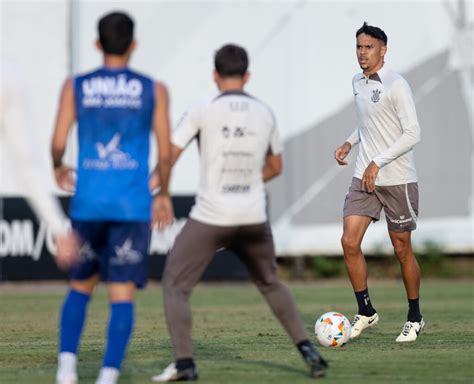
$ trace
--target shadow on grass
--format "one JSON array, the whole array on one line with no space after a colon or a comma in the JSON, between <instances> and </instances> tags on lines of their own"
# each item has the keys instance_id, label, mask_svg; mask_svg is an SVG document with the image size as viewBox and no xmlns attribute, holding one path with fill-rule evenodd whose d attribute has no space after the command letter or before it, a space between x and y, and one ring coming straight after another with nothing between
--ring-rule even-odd
<instances>
[{"instance_id":1,"label":"shadow on grass","mask_svg":"<svg viewBox=\"0 0 474 384\"><path fill-rule=\"evenodd\" d=\"M243 364L253 366L263 367L288 373L292 373L302 375L308 375L307 370L303 369L304 363L301 364L301 368L297 368L293 366L285 364L259 360L243 360L239 363Z\"/></svg>"}]
</instances>

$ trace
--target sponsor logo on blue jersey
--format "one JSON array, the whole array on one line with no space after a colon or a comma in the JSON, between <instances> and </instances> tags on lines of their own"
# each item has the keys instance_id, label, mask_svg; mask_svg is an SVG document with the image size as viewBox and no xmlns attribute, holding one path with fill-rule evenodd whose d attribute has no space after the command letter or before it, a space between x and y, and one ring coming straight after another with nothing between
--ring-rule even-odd
<instances>
[{"instance_id":1,"label":"sponsor logo on blue jersey","mask_svg":"<svg viewBox=\"0 0 474 384\"><path fill-rule=\"evenodd\" d=\"M139 165L138 161L132 158L130 154L125 152L120 149L120 142L122 137L120 133L116 133L109 142L105 143L99 142L95 143L95 147L98 158L85 158L82 165L84 169L105 170L113 169L114 170L130 170L137 169Z\"/></svg>"},{"instance_id":2,"label":"sponsor logo on blue jersey","mask_svg":"<svg viewBox=\"0 0 474 384\"><path fill-rule=\"evenodd\" d=\"M128 80L126 75L122 74L115 77L107 76L98 76L86 79L82 83L82 104L84 107L109 108L142 108L142 97L143 88L142 84L139 80L134 78Z\"/></svg>"}]
</instances>

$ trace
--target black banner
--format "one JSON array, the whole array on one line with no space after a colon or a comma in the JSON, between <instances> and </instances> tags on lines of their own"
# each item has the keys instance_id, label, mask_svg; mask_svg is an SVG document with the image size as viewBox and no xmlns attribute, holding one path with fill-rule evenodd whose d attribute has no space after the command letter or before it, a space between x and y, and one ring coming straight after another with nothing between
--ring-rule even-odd
<instances>
[{"instance_id":1,"label":"black banner","mask_svg":"<svg viewBox=\"0 0 474 384\"><path fill-rule=\"evenodd\" d=\"M66 274L57 268L53 258L55 247L54 240L51 232L43 222L38 221L25 199L21 198L0 198L1 215L0 220L0 281L41 280L67 279ZM154 279L161 279L167 253L172 246L177 235L185 223L191 208L194 203L194 196L178 196L173 198L173 202L176 219L175 223L162 232L156 230L152 232L150 243L150 259L149 278ZM248 278L247 271L236 255L228 251L219 251L203 275L203 280L240 280ZM69 198L60 198L64 211L68 212ZM69 221L64 225L70 225Z\"/></svg>"}]
</instances>

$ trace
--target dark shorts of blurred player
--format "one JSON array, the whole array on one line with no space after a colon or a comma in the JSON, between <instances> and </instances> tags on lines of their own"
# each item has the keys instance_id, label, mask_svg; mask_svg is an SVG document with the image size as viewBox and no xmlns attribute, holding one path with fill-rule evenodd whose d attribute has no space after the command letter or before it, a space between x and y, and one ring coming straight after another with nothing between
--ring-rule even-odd
<instances>
[{"instance_id":1,"label":"dark shorts of blurred player","mask_svg":"<svg viewBox=\"0 0 474 384\"><path fill-rule=\"evenodd\" d=\"M100 274L101 279L108 282L134 282L137 288L142 288L146 285L147 279L149 258L148 249L150 234L150 223L146 221L142 222L92 221L73 221L72 226L80 236L81 240L80 256L79 263L70 270L70 277L74 280L85 280L96 274Z\"/></svg>"}]
</instances>

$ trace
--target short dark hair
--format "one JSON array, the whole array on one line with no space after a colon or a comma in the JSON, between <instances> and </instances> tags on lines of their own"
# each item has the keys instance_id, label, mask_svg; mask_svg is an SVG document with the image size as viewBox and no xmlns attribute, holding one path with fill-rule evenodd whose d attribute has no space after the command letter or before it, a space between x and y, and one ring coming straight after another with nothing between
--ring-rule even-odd
<instances>
[{"instance_id":1,"label":"short dark hair","mask_svg":"<svg viewBox=\"0 0 474 384\"><path fill-rule=\"evenodd\" d=\"M121 55L125 54L133 40L134 23L130 16L121 12L112 12L102 17L99 21L98 26L99 40L105 54L112 54Z\"/></svg>"},{"instance_id":2,"label":"short dark hair","mask_svg":"<svg viewBox=\"0 0 474 384\"><path fill-rule=\"evenodd\" d=\"M237 76L242 77L247 71L249 62L247 53L245 49L239 46L232 44L227 44L220 48L216 53L214 59L215 69L221 77L230 77Z\"/></svg>"},{"instance_id":3,"label":"short dark hair","mask_svg":"<svg viewBox=\"0 0 474 384\"><path fill-rule=\"evenodd\" d=\"M361 34L363 33L368 35L383 42L385 46L386 45L388 40L387 36L383 30L381 28L369 25L366 21L364 23L361 28L358 29L356 33L356 38Z\"/></svg>"}]
</instances>

